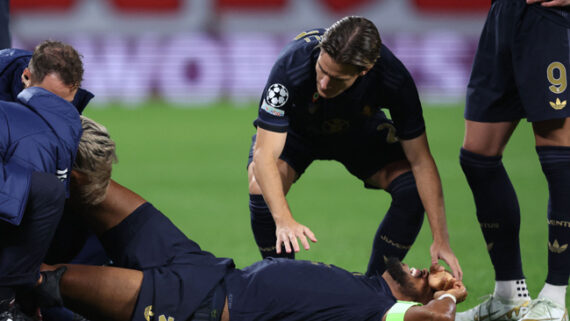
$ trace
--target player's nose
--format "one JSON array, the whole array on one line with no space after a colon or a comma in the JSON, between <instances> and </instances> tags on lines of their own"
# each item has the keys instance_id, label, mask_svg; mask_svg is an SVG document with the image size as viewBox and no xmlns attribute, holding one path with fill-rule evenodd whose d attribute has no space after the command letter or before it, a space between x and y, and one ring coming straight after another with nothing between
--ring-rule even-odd
<instances>
[{"instance_id":1,"label":"player's nose","mask_svg":"<svg viewBox=\"0 0 570 321\"><path fill-rule=\"evenodd\" d=\"M328 85L329 85L330 79L329 77L325 75L325 76L322 77L320 81L320 85L323 90L327 89Z\"/></svg>"}]
</instances>

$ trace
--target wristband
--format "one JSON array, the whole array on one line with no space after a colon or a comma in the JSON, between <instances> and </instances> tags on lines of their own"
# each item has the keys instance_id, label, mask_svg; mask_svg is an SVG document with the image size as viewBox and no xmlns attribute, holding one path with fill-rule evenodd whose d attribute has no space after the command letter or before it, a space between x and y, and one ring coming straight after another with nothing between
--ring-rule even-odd
<instances>
[{"instance_id":1,"label":"wristband","mask_svg":"<svg viewBox=\"0 0 570 321\"><path fill-rule=\"evenodd\" d=\"M446 293L444 294L439 297L438 296L438 300L441 300L445 298L448 298L452 299L455 304L456 304L457 300L455 296L454 295L449 293Z\"/></svg>"},{"instance_id":2,"label":"wristband","mask_svg":"<svg viewBox=\"0 0 570 321\"><path fill-rule=\"evenodd\" d=\"M398 300L396 304L395 304L390 308L386 314L386 321L404 321L404 316L407 310L412 307L418 305L423 305L420 303L408 301L402 301Z\"/></svg>"}]
</instances>

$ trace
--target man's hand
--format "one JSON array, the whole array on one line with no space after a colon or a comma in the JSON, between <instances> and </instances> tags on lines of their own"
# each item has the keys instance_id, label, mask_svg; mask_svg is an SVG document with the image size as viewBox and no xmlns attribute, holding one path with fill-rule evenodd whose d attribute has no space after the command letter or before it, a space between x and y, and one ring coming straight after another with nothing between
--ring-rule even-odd
<instances>
[{"instance_id":1,"label":"man's hand","mask_svg":"<svg viewBox=\"0 0 570 321\"><path fill-rule=\"evenodd\" d=\"M463 302L466 298L468 293L465 287L461 281L455 280L455 281L451 289L447 290L438 291L434 293L434 299L438 298L442 295L447 293L452 294L457 300L456 304L457 303Z\"/></svg>"},{"instance_id":2,"label":"man's hand","mask_svg":"<svg viewBox=\"0 0 570 321\"><path fill-rule=\"evenodd\" d=\"M276 247L276 253L280 255L282 246L284 244L286 253L291 253L292 249L295 252L299 252L300 250L299 244L297 238L301 241L305 250L309 250L310 246L307 237L313 242L318 242L314 235L312 231L307 227L299 223L292 219L281 222L276 222L276 234L277 238Z\"/></svg>"},{"instance_id":3,"label":"man's hand","mask_svg":"<svg viewBox=\"0 0 570 321\"><path fill-rule=\"evenodd\" d=\"M527 4L541 3L541 6L546 7L555 7L570 6L570 0L526 0Z\"/></svg>"},{"instance_id":4,"label":"man's hand","mask_svg":"<svg viewBox=\"0 0 570 321\"><path fill-rule=\"evenodd\" d=\"M454 254L450 247L448 242L438 242L434 241L430 247L431 261L432 265L438 264L439 259L441 259L448 264L452 272L454 277L458 280L462 280L463 273L457 259Z\"/></svg>"},{"instance_id":5,"label":"man's hand","mask_svg":"<svg viewBox=\"0 0 570 321\"><path fill-rule=\"evenodd\" d=\"M451 289L456 281L456 279L447 271L446 271L444 267L438 264L435 264L430 266L430 273L428 277L428 281L431 288L437 291L441 291L441 290L445 291Z\"/></svg>"}]
</instances>

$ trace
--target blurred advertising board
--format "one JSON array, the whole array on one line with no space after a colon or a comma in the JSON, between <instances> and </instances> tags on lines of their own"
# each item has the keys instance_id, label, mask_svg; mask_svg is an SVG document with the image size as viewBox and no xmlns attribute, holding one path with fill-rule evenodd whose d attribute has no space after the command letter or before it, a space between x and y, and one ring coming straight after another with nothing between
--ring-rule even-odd
<instances>
[{"instance_id":1,"label":"blurred advertising board","mask_svg":"<svg viewBox=\"0 0 570 321\"><path fill-rule=\"evenodd\" d=\"M84 57L86 70L84 86L95 93L97 103L118 102L135 105L151 97L186 106L205 105L225 99L240 104L257 102L273 63L282 47L301 31L316 27L326 27L342 16L354 14L366 16L378 25L384 42L406 65L416 81L422 100L435 103L462 103L479 34L489 5L488 0L315 0L311 1L287 0L100 0L12 0L12 21L13 47L31 49L40 41L47 38L63 40L74 45Z\"/></svg>"}]
</instances>

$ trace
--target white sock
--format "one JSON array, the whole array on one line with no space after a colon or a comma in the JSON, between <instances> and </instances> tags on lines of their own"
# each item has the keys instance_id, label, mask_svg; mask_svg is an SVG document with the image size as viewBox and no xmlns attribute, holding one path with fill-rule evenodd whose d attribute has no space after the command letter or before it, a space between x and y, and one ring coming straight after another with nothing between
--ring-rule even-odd
<instances>
[{"instance_id":1,"label":"white sock","mask_svg":"<svg viewBox=\"0 0 570 321\"><path fill-rule=\"evenodd\" d=\"M530 298L526 284L525 279L519 279L521 280L496 281L495 285L494 296L504 300L530 300Z\"/></svg>"},{"instance_id":2,"label":"white sock","mask_svg":"<svg viewBox=\"0 0 570 321\"><path fill-rule=\"evenodd\" d=\"M545 283L545 284L538 296L538 297L543 298L549 299L558 305L564 307L565 305L566 290L567 286L560 286L554 285L547 283Z\"/></svg>"}]
</instances>

